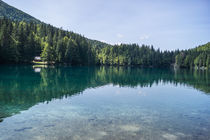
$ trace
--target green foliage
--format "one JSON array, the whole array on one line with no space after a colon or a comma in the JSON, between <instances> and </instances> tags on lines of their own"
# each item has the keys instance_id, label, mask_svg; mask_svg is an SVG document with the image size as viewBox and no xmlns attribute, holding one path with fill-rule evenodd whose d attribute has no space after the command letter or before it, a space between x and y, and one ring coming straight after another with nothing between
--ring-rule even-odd
<instances>
[{"instance_id":1,"label":"green foliage","mask_svg":"<svg viewBox=\"0 0 210 140\"><path fill-rule=\"evenodd\" d=\"M6 19L0 19L0 63L31 63L35 56L41 56L42 60L52 64L57 63L75 65L88 65L92 64L97 65L107 65L130 66L155 67L168 67L175 63L180 67L191 68L210 68L210 43L196 48L185 51L165 51L155 50L152 46L148 46L144 45L140 46L136 44L131 44L109 45L104 43L100 44L100 42L88 40L88 39L78 34L71 32L65 31L43 23L23 22L13 21Z\"/></svg>"},{"instance_id":2,"label":"green foliage","mask_svg":"<svg viewBox=\"0 0 210 140\"><path fill-rule=\"evenodd\" d=\"M190 68L194 68L198 69L203 68L201 69L206 69L210 68L210 43L207 43L207 44L200 46L196 48L187 50L188 51L183 51L176 56L176 63L179 67Z\"/></svg>"},{"instance_id":3,"label":"green foliage","mask_svg":"<svg viewBox=\"0 0 210 140\"><path fill-rule=\"evenodd\" d=\"M80 35L70 32L65 31L46 24L41 23L37 24L38 23L17 22L6 19L0 19L0 38L1 42L0 47L0 54L1 52L0 61L2 63L31 63L35 56L41 56L43 61L50 63L64 63L74 65L86 65L90 64L105 65L122 65L127 66L134 65L151 67L168 66L174 62L174 52L165 51L163 52L154 49L153 46L146 46L144 45L140 46L136 44L126 44L116 45L112 46L104 43L100 44L100 42L95 41L91 41L84 37Z\"/></svg>"},{"instance_id":4,"label":"green foliage","mask_svg":"<svg viewBox=\"0 0 210 140\"><path fill-rule=\"evenodd\" d=\"M97 63L101 65L127 65L125 66L136 65L141 66L152 67L169 66L173 63L175 62L174 57L174 52L165 51L163 52L158 51L160 50L156 50L152 47L154 46L146 46L144 45L140 46L136 44L120 44L122 45L107 46L100 49L98 49L95 51L98 59Z\"/></svg>"},{"instance_id":5,"label":"green foliage","mask_svg":"<svg viewBox=\"0 0 210 140\"><path fill-rule=\"evenodd\" d=\"M39 23L39 24L31 22L30 23L13 21L6 19L0 19L0 63L31 63L35 56L41 56L43 60L49 63L66 63L74 65L83 65L94 64L94 57L89 57L94 55L91 49L91 45L87 43L87 39L86 38L72 32L68 32L43 23Z\"/></svg>"}]
</instances>

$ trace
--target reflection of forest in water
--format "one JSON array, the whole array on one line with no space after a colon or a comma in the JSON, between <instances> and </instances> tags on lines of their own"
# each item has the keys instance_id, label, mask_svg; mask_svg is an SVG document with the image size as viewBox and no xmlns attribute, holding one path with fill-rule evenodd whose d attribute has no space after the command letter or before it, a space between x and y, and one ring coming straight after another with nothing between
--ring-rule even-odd
<instances>
[{"instance_id":1,"label":"reflection of forest in water","mask_svg":"<svg viewBox=\"0 0 210 140\"><path fill-rule=\"evenodd\" d=\"M4 118L12 115L21 111L29 108L38 103L43 102L50 101L53 99L57 99L72 96L72 95L82 93L85 89L98 87L109 84L118 85L124 87L134 87L138 86L143 87L151 87L154 83L158 84L160 82L166 83L181 84L193 87L197 89L202 91L207 94L210 93L210 84L209 71L178 70L176 71L169 69L157 69L122 67L66 67L44 68L34 70L31 66L1 66L0 73L0 118Z\"/></svg>"}]
</instances>

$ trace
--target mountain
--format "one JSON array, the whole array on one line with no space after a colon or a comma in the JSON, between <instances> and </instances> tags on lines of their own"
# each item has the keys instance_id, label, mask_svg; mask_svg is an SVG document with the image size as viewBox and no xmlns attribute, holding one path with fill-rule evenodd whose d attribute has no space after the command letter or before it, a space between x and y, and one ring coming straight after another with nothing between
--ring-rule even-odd
<instances>
[{"instance_id":1,"label":"mountain","mask_svg":"<svg viewBox=\"0 0 210 140\"><path fill-rule=\"evenodd\" d=\"M9 5L1 0L0 1L0 19L5 18L15 21L21 21L30 22L41 23L41 21L22 11L14 7ZM107 43L104 43L100 41L89 39L87 38L88 43L92 44L94 46L102 47L108 45Z\"/></svg>"},{"instance_id":2,"label":"mountain","mask_svg":"<svg viewBox=\"0 0 210 140\"><path fill-rule=\"evenodd\" d=\"M33 17L28 14L24 13L24 12L13 7L9 5L1 0L0 1L0 18L4 18L4 17L15 21L19 21L32 22L30 21L38 23L41 22L37 19Z\"/></svg>"}]
</instances>

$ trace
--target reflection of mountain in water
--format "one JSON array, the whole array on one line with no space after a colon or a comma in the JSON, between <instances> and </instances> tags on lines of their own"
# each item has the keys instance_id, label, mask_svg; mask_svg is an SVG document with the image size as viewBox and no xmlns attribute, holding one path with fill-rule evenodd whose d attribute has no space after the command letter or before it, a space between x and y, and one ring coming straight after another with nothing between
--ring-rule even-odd
<instances>
[{"instance_id":1,"label":"reflection of mountain in water","mask_svg":"<svg viewBox=\"0 0 210 140\"><path fill-rule=\"evenodd\" d=\"M0 73L0 118L4 118L10 116L19 112L23 110L26 110L36 104L41 102L50 101L55 98L57 99L74 95L80 93L88 88L93 88L109 84L131 87L141 86L142 87L146 87L151 86L155 83L159 83L161 81L165 83L182 84L188 85L193 87L206 93L210 93L210 89L209 72L205 71L193 71L185 70L175 71L168 69L144 69L134 68L112 67L68 67L46 68L42 68L40 72L35 72L33 68L29 66L1 66Z\"/></svg>"}]
</instances>

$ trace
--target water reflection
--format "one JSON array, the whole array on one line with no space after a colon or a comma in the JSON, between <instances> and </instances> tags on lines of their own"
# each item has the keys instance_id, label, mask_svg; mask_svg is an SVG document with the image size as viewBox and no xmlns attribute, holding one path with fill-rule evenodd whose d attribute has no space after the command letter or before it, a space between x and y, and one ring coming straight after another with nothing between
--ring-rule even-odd
<instances>
[{"instance_id":1,"label":"water reflection","mask_svg":"<svg viewBox=\"0 0 210 140\"><path fill-rule=\"evenodd\" d=\"M171 83L175 85L180 84L192 87L198 90L203 91L203 93L210 94L210 83L209 72L207 71L179 70L175 71L170 69L145 69L126 67L73 67L42 67L20 66L1 66L0 69L0 123L2 119L13 115L18 113L23 110L26 110L38 103L44 102L48 102L54 99L60 99L74 95L82 93L85 89L90 88L94 88L110 84L117 85L121 87L149 87L160 82L166 83Z\"/></svg>"}]
</instances>

